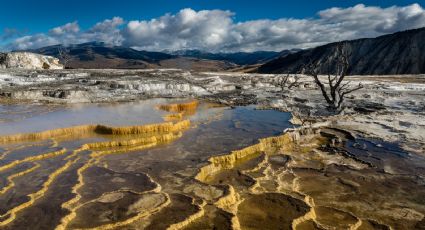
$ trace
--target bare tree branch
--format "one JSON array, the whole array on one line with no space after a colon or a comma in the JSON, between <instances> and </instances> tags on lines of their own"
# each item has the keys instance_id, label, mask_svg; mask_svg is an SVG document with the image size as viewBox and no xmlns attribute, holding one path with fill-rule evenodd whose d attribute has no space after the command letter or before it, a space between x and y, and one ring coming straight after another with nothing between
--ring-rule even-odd
<instances>
[{"instance_id":1,"label":"bare tree branch","mask_svg":"<svg viewBox=\"0 0 425 230\"><path fill-rule=\"evenodd\" d=\"M71 56L70 56L68 51L64 47L60 46L58 48L58 57L61 63L63 64L64 68L70 67L68 66L68 62L71 60Z\"/></svg>"},{"instance_id":2,"label":"bare tree branch","mask_svg":"<svg viewBox=\"0 0 425 230\"><path fill-rule=\"evenodd\" d=\"M300 85L303 82L299 82L299 77L296 75L292 76L291 77L289 73L285 76L279 77L277 80L277 85L279 85L283 92L286 89L291 89L292 87L296 87ZM290 80L292 77L293 81L291 82Z\"/></svg>"},{"instance_id":3,"label":"bare tree branch","mask_svg":"<svg viewBox=\"0 0 425 230\"><path fill-rule=\"evenodd\" d=\"M350 54L348 51L345 43L339 43L334 53L327 61L328 62L327 87L321 81L319 78L319 71L321 66L319 62L314 63L312 61L304 67L304 73L312 77L313 77L314 81L319 87L323 96L327 103L329 108L336 111L336 110L340 109L344 101L344 97L349 94L364 87L360 83L358 87L350 88L350 81L346 82L343 82L348 71L349 65L349 58ZM332 78L331 74L331 70L330 65L334 63L335 74Z\"/></svg>"}]
</instances>

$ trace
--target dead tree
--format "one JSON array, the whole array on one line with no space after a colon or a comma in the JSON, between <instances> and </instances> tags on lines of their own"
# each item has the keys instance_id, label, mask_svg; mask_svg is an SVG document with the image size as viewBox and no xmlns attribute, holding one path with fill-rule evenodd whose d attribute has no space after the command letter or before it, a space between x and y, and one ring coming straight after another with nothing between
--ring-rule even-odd
<instances>
[{"instance_id":1,"label":"dead tree","mask_svg":"<svg viewBox=\"0 0 425 230\"><path fill-rule=\"evenodd\" d=\"M320 89L322 94L326 101L330 110L336 111L340 110L346 96L351 93L364 87L360 84L355 87L350 87L350 81L344 81L349 67L349 63L348 59L349 55L346 45L342 43L339 43L333 55L328 60L328 65L327 82L323 83L319 77L319 71L322 69L323 63L310 61L310 63L305 66L303 72L307 75L313 77L314 81Z\"/></svg>"},{"instance_id":2,"label":"dead tree","mask_svg":"<svg viewBox=\"0 0 425 230\"><path fill-rule=\"evenodd\" d=\"M312 113L309 107L294 107L291 112L292 112L293 116L297 118L299 121L301 126L307 126L305 125L311 126L315 121L316 120L312 118Z\"/></svg>"},{"instance_id":3,"label":"dead tree","mask_svg":"<svg viewBox=\"0 0 425 230\"><path fill-rule=\"evenodd\" d=\"M58 49L58 57L60 61L63 65L65 69L69 67L68 64L71 59L71 57L68 50L65 48L61 46L59 46Z\"/></svg>"},{"instance_id":4,"label":"dead tree","mask_svg":"<svg viewBox=\"0 0 425 230\"><path fill-rule=\"evenodd\" d=\"M283 91L286 89L291 89L292 87L296 87L300 85L302 83L300 82L299 81L299 77L296 75L293 76L294 81L290 81L291 77L289 73L287 75L279 77L276 82L277 84L281 89Z\"/></svg>"}]
</instances>

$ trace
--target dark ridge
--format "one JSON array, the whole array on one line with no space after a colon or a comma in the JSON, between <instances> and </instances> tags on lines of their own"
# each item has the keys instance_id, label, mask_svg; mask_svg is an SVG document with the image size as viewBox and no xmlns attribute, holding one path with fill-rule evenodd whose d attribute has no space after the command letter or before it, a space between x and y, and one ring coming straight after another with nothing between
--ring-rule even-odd
<instances>
[{"instance_id":1,"label":"dark ridge","mask_svg":"<svg viewBox=\"0 0 425 230\"><path fill-rule=\"evenodd\" d=\"M348 74L353 75L379 75L402 74L420 74L425 73L425 28L416 29L399 32L374 38L367 38L348 41L344 41L350 54L349 60L350 64ZM301 71L303 66L312 61L326 62L331 54L335 52L338 43L331 43L325 45L279 57L264 64L258 68L258 72L263 73L297 73ZM327 73L329 66L322 66L319 70L321 74Z\"/></svg>"},{"instance_id":2,"label":"dark ridge","mask_svg":"<svg viewBox=\"0 0 425 230\"><path fill-rule=\"evenodd\" d=\"M224 52L216 53L205 52L198 50L179 50L177 51L170 52L170 54L176 55L184 57L190 57L202 59L214 60L218 60L230 62L239 65L252 65L262 63L264 63L280 56L294 52L298 50L286 50L281 52L267 51L245 52L223 53Z\"/></svg>"}]
</instances>

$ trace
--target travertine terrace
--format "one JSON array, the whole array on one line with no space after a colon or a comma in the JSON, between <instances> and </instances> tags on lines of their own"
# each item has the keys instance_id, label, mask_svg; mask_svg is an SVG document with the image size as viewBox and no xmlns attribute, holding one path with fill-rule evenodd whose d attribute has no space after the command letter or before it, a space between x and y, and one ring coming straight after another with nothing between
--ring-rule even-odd
<instances>
[{"instance_id":1,"label":"travertine terrace","mask_svg":"<svg viewBox=\"0 0 425 230\"><path fill-rule=\"evenodd\" d=\"M351 95L343 112L337 115L323 109L323 100L309 77L300 76L301 84L295 88L283 89L278 85L280 75L245 74L235 73L200 73L177 70L73 70L39 71L9 70L0 73L1 114L3 133L0 137L0 172L3 178L0 182L0 229L19 229L31 223L35 228L52 229L318 229L412 229L425 227L424 157L425 129L424 117L425 81L424 76L351 76L352 84L362 83L365 87ZM100 121L108 114L98 111L113 111L118 123L81 123L89 118L72 121L80 113L95 114ZM30 121L44 122L50 118L52 125L40 127ZM70 120L57 123L49 114ZM16 130L33 130L28 132L14 132L10 124L16 124ZM120 110L131 111L133 115L120 115ZM116 125L127 119L133 120L131 124Z\"/></svg>"},{"instance_id":2,"label":"travertine terrace","mask_svg":"<svg viewBox=\"0 0 425 230\"><path fill-rule=\"evenodd\" d=\"M231 73L201 73L185 71L174 69L163 70L27 70L6 70L0 71L0 94L4 100L33 101L53 103L121 102L164 97L171 98L193 97L231 106L237 105L256 104L263 108L271 108L295 113L301 116L309 116L314 122L323 121L330 121L333 125L349 129L362 135L380 138L393 142L398 142L411 151L424 152L425 135L424 127L425 75L381 76L350 76L349 81L354 85L362 83L364 88L351 94L346 100L345 109L341 115L335 116L324 111L324 101L311 78L304 76L299 76L301 84L297 87L290 89L282 89L278 83L282 75ZM181 115L175 114L177 118Z\"/></svg>"}]
</instances>

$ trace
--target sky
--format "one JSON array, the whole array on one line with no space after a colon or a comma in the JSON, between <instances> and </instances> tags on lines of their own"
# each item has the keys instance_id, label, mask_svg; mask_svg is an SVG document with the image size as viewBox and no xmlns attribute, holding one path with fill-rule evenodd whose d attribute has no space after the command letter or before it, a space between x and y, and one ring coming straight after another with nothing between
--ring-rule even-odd
<instances>
[{"instance_id":1,"label":"sky","mask_svg":"<svg viewBox=\"0 0 425 230\"><path fill-rule=\"evenodd\" d=\"M50 45L61 44L67 45L95 41L100 41L112 46L116 45L130 47L141 50L151 50L155 51L189 49L198 49L213 52L227 52L269 50L278 51L295 48L308 48L335 41L368 37L373 37L408 29L425 27L425 0L365 0L361 1L351 0L257 0L137 0L83 0L66 1L50 0L14 0L2 2L0 10L0 50L32 49Z\"/></svg>"}]
</instances>

